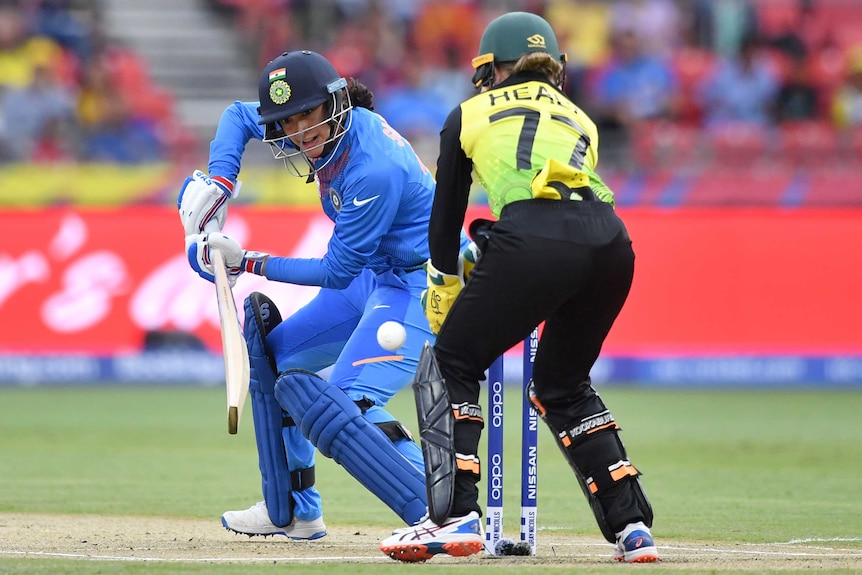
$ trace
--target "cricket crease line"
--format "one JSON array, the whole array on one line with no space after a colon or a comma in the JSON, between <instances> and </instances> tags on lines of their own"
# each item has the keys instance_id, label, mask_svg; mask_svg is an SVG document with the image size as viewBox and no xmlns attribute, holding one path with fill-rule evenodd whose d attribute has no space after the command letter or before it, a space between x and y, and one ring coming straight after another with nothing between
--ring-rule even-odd
<instances>
[{"instance_id":1,"label":"cricket crease line","mask_svg":"<svg viewBox=\"0 0 862 575\"><path fill-rule=\"evenodd\" d=\"M801 551L780 551L758 550L740 550L716 548L708 548L686 547L668 546L656 545L657 549L668 551L690 551L708 554L756 555L769 556L792 557L862 557L862 553L857 554L849 551L830 553L817 553ZM764 544L765 547L770 544Z\"/></svg>"},{"instance_id":2,"label":"cricket crease line","mask_svg":"<svg viewBox=\"0 0 862 575\"><path fill-rule=\"evenodd\" d=\"M809 547L801 548L797 551L787 550L752 549L746 550L715 547L704 548L692 546L666 545L656 544L658 551L675 551L719 555L725 554L740 555L790 557L841 557L862 558L862 551L850 548L822 547ZM811 539L793 540L789 542L768 542L764 543L728 542L728 545L737 545L751 547L781 547L793 544L797 542L854 542L862 540L858 538L832 538L828 539L812 538ZM599 542L579 541L575 540L571 542L556 542L547 546L556 548L599 547L603 549L612 549L613 545L606 542ZM588 557L601 555L586 553L576 553L577 556ZM539 528L539 532L544 529L551 530L562 530L562 528ZM812 552L817 549L821 549L832 553Z\"/></svg>"},{"instance_id":3,"label":"cricket crease line","mask_svg":"<svg viewBox=\"0 0 862 575\"><path fill-rule=\"evenodd\" d=\"M849 543L862 542L862 537L837 537L825 538L811 537L807 538L792 539L788 541L779 541L758 543L742 542L727 542L734 545L754 547L752 546L760 546L764 547L797 545L809 543ZM554 545L576 545L613 547L613 544L602 541L574 541L570 543L557 543ZM571 527L546 525L537 527L538 532L570 531ZM841 551L845 551L854 554L857 552L862 556L862 551L855 549L828 547L805 546L806 549L820 549ZM656 547L662 548L661 544ZM699 550L701 548L691 548Z\"/></svg>"},{"instance_id":4,"label":"cricket crease line","mask_svg":"<svg viewBox=\"0 0 862 575\"><path fill-rule=\"evenodd\" d=\"M796 539L785 542L779 542L774 544L779 545L787 545L803 543L811 543L815 542L819 543L840 542L855 542L862 541L862 538L858 537L836 537L834 538L812 538Z\"/></svg>"},{"instance_id":5,"label":"cricket crease line","mask_svg":"<svg viewBox=\"0 0 862 575\"><path fill-rule=\"evenodd\" d=\"M97 555L89 553L32 552L28 551L16 551L0 550L0 555L19 555L37 557L46 557L84 559L103 561L152 562L181 562L188 563L211 562L234 562L238 563L257 562L274 562L311 563L323 561L373 562L392 561L389 557L383 556L379 557L365 556L337 556L295 557L243 557L221 558L193 558L135 557L104 555Z\"/></svg>"}]
</instances>

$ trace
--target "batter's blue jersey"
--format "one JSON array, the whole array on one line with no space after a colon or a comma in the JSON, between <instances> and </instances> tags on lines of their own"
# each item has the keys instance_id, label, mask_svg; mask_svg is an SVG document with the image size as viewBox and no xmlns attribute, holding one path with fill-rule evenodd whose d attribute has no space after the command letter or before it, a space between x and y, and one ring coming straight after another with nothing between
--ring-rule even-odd
<instances>
[{"instance_id":1,"label":"batter's blue jersey","mask_svg":"<svg viewBox=\"0 0 862 575\"><path fill-rule=\"evenodd\" d=\"M434 178L406 141L380 116L362 107L351 110L350 126L338 145L325 157L315 160L315 178L324 212L335 224L325 257L307 259L272 257L267 261L266 276L270 280L340 289L346 287L365 267L376 273L392 270L397 273L417 270L428 258L427 232L435 186ZM235 102L223 114L210 150L209 175L237 180L243 150L250 139L263 140L263 126L258 125L257 103ZM467 241L462 232L462 245Z\"/></svg>"}]
</instances>

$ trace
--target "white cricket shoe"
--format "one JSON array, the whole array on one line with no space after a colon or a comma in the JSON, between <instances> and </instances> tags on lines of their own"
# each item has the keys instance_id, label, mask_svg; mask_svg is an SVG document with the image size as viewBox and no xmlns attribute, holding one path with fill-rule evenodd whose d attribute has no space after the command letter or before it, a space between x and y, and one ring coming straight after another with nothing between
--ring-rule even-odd
<instances>
[{"instance_id":1,"label":"white cricket shoe","mask_svg":"<svg viewBox=\"0 0 862 575\"><path fill-rule=\"evenodd\" d=\"M225 512L221 519L223 526L228 530L251 537L258 535L264 536L275 535L282 535L295 540L312 540L320 538L327 534L326 527L321 517L310 521L306 521L295 517L291 523L284 527L279 527L273 524L269 516L265 502L261 501L246 510Z\"/></svg>"},{"instance_id":2,"label":"white cricket shoe","mask_svg":"<svg viewBox=\"0 0 862 575\"><path fill-rule=\"evenodd\" d=\"M643 522L629 523L622 531L616 534L616 545L614 553L614 559L618 561L623 561L629 563L649 563L659 561L657 549L649 529Z\"/></svg>"},{"instance_id":3,"label":"white cricket shoe","mask_svg":"<svg viewBox=\"0 0 862 575\"><path fill-rule=\"evenodd\" d=\"M403 527L393 529L392 534L393 535L406 532L411 530L415 527L423 523L429 519L427 511L415 524Z\"/></svg>"},{"instance_id":4,"label":"white cricket shoe","mask_svg":"<svg viewBox=\"0 0 862 575\"><path fill-rule=\"evenodd\" d=\"M484 546L484 534L479 515L476 511L462 517L450 517L442 525L438 525L429 519L413 527L399 529L380 543L380 549L392 559L407 562L418 562L427 560L438 554L444 553L453 556L467 556L481 552Z\"/></svg>"}]
</instances>

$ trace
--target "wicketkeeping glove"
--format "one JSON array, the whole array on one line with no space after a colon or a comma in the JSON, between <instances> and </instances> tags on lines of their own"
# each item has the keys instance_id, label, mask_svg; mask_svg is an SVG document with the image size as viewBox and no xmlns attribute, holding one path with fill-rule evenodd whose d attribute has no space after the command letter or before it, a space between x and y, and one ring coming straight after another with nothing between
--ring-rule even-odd
<instances>
[{"instance_id":1,"label":"wicketkeeping glove","mask_svg":"<svg viewBox=\"0 0 862 575\"><path fill-rule=\"evenodd\" d=\"M262 252L243 250L237 241L220 232L212 232L203 234L194 234L186 237L186 251L190 266L203 278L214 282L214 270L211 249L216 248L220 250L224 258L229 282L231 286L235 285L237 278L246 271L260 275L264 275L266 261L270 255Z\"/></svg>"},{"instance_id":2,"label":"wicketkeeping glove","mask_svg":"<svg viewBox=\"0 0 862 575\"><path fill-rule=\"evenodd\" d=\"M221 231L224 225L227 213L228 200L238 196L241 185L239 181L235 183L221 176L209 177L203 172L195 169L191 177L185 179L177 199L177 206L186 236L213 231Z\"/></svg>"},{"instance_id":3,"label":"wicketkeeping glove","mask_svg":"<svg viewBox=\"0 0 862 575\"><path fill-rule=\"evenodd\" d=\"M475 242L471 242L462 252L459 258L459 262L460 274L465 284L469 278L475 266L481 257L481 251Z\"/></svg>"},{"instance_id":4,"label":"wicketkeeping glove","mask_svg":"<svg viewBox=\"0 0 862 575\"><path fill-rule=\"evenodd\" d=\"M426 263L427 281L427 289L422 292L421 301L425 315L429 322L432 333L437 334L441 328L444 321L451 307L461 290L464 284L460 275L445 274L435 269L430 260Z\"/></svg>"}]
</instances>

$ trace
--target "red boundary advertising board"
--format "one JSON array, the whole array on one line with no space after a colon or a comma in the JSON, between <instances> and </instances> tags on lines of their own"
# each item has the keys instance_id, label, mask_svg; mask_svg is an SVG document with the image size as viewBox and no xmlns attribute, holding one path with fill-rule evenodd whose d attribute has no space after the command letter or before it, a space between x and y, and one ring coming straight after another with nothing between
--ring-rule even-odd
<instances>
[{"instance_id":1,"label":"red boundary advertising board","mask_svg":"<svg viewBox=\"0 0 862 575\"><path fill-rule=\"evenodd\" d=\"M636 209L620 210L632 237L637 256L635 278L630 298L606 343L604 354L651 357L667 355L862 354L862 254L862 210L701 209ZM196 334L213 352L221 349L214 287L191 271L185 259L183 234L176 211L168 207L133 206L113 209L56 208L0 211L0 227L4 234L0 255L0 353L45 354L84 353L101 355L140 352L147 332L180 331ZM321 257L333 226L318 210L232 206L225 231L248 248L291 257ZM277 302L283 315L289 315L312 297L316 288L279 284L246 273L234 290L239 306L250 291L264 291ZM467 219L488 215L482 208L473 208Z\"/></svg>"}]
</instances>

